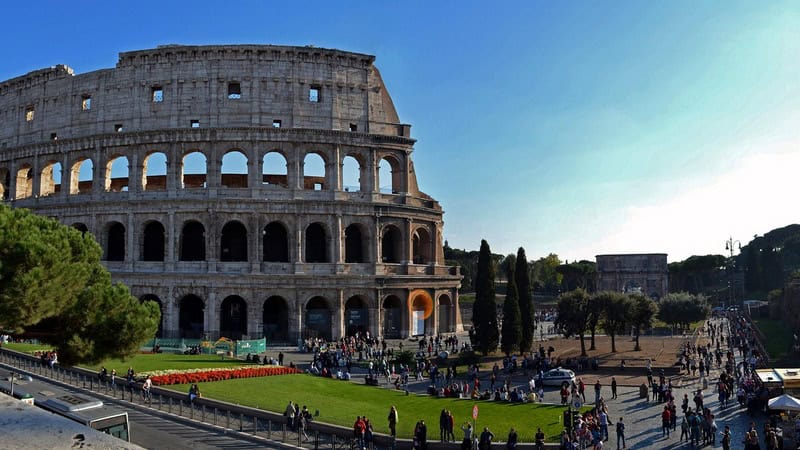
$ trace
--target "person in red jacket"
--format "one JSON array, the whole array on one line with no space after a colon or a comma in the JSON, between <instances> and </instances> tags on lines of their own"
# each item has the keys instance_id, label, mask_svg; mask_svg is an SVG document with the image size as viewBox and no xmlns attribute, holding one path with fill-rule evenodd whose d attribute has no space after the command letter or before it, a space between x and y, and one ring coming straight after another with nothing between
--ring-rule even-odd
<instances>
[{"instance_id":1,"label":"person in red jacket","mask_svg":"<svg viewBox=\"0 0 800 450\"><path fill-rule=\"evenodd\" d=\"M661 415L662 423L662 437L666 436L668 439L671 426L671 413L669 407L665 406L663 411Z\"/></svg>"},{"instance_id":2,"label":"person in red jacket","mask_svg":"<svg viewBox=\"0 0 800 450\"><path fill-rule=\"evenodd\" d=\"M365 448L365 442L364 438L366 430L366 424L361 416L357 416L357 419L353 426L354 436L358 444L358 448L362 449Z\"/></svg>"}]
</instances>

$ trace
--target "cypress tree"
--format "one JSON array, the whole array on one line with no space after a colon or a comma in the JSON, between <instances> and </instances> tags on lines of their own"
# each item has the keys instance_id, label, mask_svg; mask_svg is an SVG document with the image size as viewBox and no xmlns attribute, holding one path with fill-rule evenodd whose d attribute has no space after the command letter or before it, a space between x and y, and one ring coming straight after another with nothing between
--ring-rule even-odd
<instances>
[{"instance_id":1,"label":"cypress tree","mask_svg":"<svg viewBox=\"0 0 800 450\"><path fill-rule=\"evenodd\" d=\"M531 349L535 336L534 306L533 305L530 287L530 273L528 269L528 262L526 256L525 249L521 246L518 250L516 261L515 279L519 301L519 307L521 319L521 328L522 336L520 344L520 352L527 352Z\"/></svg>"},{"instance_id":2,"label":"cypress tree","mask_svg":"<svg viewBox=\"0 0 800 450\"><path fill-rule=\"evenodd\" d=\"M506 269L508 280L506 296L503 307L503 319L501 337L501 350L508 356L515 351L519 350L522 337L521 315L520 314L519 301L515 279L516 264L509 259L505 269Z\"/></svg>"},{"instance_id":3,"label":"cypress tree","mask_svg":"<svg viewBox=\"0 0 800 450\"><path fill-rule=\"evenodd\" d=\"M499 343L499 334L495 294L495 273L489 244L482 239L479 253L475 283L475 302L473 306L473 336L476 349L485 355L496 350Z\"/></svg>"}]
</instances>

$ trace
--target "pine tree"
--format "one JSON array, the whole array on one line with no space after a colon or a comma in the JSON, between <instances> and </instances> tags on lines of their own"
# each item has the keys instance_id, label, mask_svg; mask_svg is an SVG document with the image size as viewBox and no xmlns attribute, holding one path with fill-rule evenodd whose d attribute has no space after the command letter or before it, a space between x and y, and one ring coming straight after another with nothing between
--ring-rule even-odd
<instances>
[{"instance_id":1,"label":"pine tree","mask_svg":"<svg viewBox=\"0 0 800 450\"><path fill-rule=\"evenodd\" d=\"M507 292L503 307L503 319L501 337L501 350L508 356L512 353L520 349L520 344L522 337L521 315L519 305L519 301L515 279L515 275L516 265L512 259L513 254L509 259L505 269L508 277Z\"/></svg>"},{"instance_id":2,"label":"pine tree","mask_svg":"<svg viewBox=\"0 0 800 450\"><path fill-rule=\"evenodd\" d=\"M521 329L522 337L520 343L520 352L527 352L531 349L535 336L534 306L533 305L530 287L530 274L525 251L523 247L519 247L517 255L515 273L515 279L519 301L519 306L521 321Z\"/></svg>"},{"instance_id":3,"label":"pine tree","mask_svg":"<svg viewBox=\"0 0 800 450\"><path fill-rule=\"evenodd\" d=\"M475 302L473 306L473 336L476 349L485 355L496 350L499 343L499 334L495 294L495 275L492 257L489 245L486 241L482 240L478 258L477 271L475 281Z\"/></svg>"}]
</instances>

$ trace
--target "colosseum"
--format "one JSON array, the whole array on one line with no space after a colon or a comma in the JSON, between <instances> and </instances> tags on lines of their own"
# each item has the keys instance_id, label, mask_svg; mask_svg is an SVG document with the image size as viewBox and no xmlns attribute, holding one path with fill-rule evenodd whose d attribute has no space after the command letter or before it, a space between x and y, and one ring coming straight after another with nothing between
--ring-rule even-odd
<instances>
[{"instance_id":1,"label":"colosseum","mask_svg":"<svg viewBox=\"0 0 800 450\"><path fill-rule=\"evenodd\" d=\"M11 206L27 208L94 235L104 251L103 260L115 280L126 284L139 299L159 302L162 311L161 338L266 338L273 343L295 343L297 339L316 335L330 339L361 332L396 338L461 330L457 291L461 278L457 267L446 267L442 250L443 212L438 202L419 190L411 156L415 141L410 134L410 125L401 123L372 56L329 49L267 45L171 46L121 53L115 67L77 75L65 64L42 69L0 83L0 197Z\"/></svg>"}]
</instances>

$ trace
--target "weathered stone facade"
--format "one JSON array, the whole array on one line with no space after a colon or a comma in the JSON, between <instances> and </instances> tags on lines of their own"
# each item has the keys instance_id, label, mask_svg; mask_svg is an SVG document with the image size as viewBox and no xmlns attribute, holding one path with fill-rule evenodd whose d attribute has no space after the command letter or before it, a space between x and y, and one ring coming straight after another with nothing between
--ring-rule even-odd
<instances>
[{"instance_id":1,"label":"weathered stone facade","mask_svg":"<svg viewBox=\"0 0 800 450\"><path fill-rule=\"evenodd\" d=\"M401 123L372 56L310 47L246 45L238 46L169 46L120 54L117 67L76 75L65 65L40 70L0 83L0 198L16 207L25 207L95 235L104 250L104 261L115 279L129 285L134 295L162 305L162 337L267 337L273 341L292 342L309 334L335 338L361 330L389 337L457 331L461 327L457 292L461 278L456 268L445 266L442 247L442 210L437 201L419 191L411 157L414 143L408 125ZM343 173L348 163L357 170L360 186L344 186ZM321 158L325 173L308 173L308 158ZM379 180L381 163L391 170L388 180ZM243 161L239 171L230 161Z\"/></svg>"},{"instance_id":2,"label":"weathered stone facade","mask_svg":"<svg viewBox=\"0 0 800 450\"><path fill-rule=\"evenodd\" d=\"M597 269L597 291L640 292L653 299L660 299L668 293L668 275L667 254L618 254L614 255L596 255Z\"/></svg>"}]
</instances>

